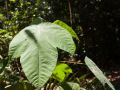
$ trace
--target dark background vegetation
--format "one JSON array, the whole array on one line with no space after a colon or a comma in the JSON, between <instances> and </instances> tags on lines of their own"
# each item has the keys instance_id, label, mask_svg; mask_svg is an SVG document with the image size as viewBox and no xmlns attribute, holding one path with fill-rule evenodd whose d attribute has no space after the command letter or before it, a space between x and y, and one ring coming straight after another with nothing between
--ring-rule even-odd
<instances>
[{"instance_id":1,"label":"dark background vegetation","mask_svg":"<svg viewBox=\"0 0 120 90\"><path fill-rule=\"evenodd\" d=\"M78 47L76 51L77 55L76 58L77 60L81 59L83 62L83 60L85 56L86 55L92 59L100 68L108 70L119 69L120 67L120 0L0 0L0 30L5 30L5 32L0 33L0 59L3 60L7 60L8 58L7 51L8 53L8 45L10 40L22 29L27 26L37 17L41 17L47 21L53 22L54 21L58 19L59 20L63 21L72 27L80 38L80 43L76 41L76 43Z\"/></svg>"},{"instance_id":2,"label":"dark background vegetation","mask_svg":"<svg viewBox=\"0 0 120 90\"><path fill-rule=\"evenodd\" d=\"M77 53L78 53L80 57L84 56L84 51L85 50L85 51L86 55L90 57L93 60L100 66L104 68L115 66L119 66L120 62L120 53L119 55L120 47L120 25L120 2L119 0L113 1L115 0L65 0L64 2L61 0L53 1L55 0L50 1L48 0L48 2L51 8L52 12L51 14L46 17L45 18L46 20L48 17L52 17L52 19L50 18L47 20L52 21L59 19L66 22L67 23L72 26L78 35L81 41L81 42L78 49L79 49ZM69 2L71 5L71 13L72 19L70 19L70 13ZM82 27L82 30L80 30L80 27ZM85 49L84 50L82 50L81 48ZM44 16L42 17L44 18Z\"/></svg>"}]
</instances>

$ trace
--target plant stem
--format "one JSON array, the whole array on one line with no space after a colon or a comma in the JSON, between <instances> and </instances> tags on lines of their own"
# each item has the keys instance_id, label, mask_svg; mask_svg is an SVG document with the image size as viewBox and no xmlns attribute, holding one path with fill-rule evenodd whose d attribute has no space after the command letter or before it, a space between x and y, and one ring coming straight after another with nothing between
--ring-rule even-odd
<instances>
[{"instance_id":1,"label":"plant stem","mask_svg":"<svg viewBox=\"0 0 120 90\"><path fill-rule=\"evenodd\" d=\"M71 0L68 0L68 5L70 18L70 23L72 26L72 13L71 4Z\"/></svg>"}]
</instances>

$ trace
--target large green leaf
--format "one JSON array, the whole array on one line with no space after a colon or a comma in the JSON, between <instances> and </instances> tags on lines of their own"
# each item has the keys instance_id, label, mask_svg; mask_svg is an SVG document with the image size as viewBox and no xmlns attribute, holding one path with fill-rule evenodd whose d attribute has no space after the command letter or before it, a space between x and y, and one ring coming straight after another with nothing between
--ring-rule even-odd
<instances>
[{"instance_id":1,"label":"large green leaf","mask_svg":"<svg viewBox=\"0 0 120 90\"><path fill-rule=\"evenodd\" d=\"M74 54L75 50L75 45L72 39L72 36L66 30L59 26L55 24L49 23L42 23L38 25L32 25L27 27L18 33L13 39L10 44L9 49L9 54L11 58L15 58L20 57L20 61L22 65L22 67L29 81L37 87L42 87L47 81L51 75L56 65L57 60L58 56L57 48L59 48L68 52L72 54Z\"/></svg>"},{"instance_id":2,"label":"large green leaf","mask_svg":"<svg viewBox=\"0 0 120 90\"><path fill-rule=\"evenodd\" d=\"M69 31L69 32L72 36L78 40L79 40L78 36L77 35L73 29L65 23L63 21L57 20L52 23L54 23L58 25L59 25L64 28L68 31Z\"/></svg>"},{"instance_id":3,"label":"large green leaf","mask_svg":"<svg viewBox=\"0 0 120 90\"><path fill-rule=\"evenodd\" d=\"M58 64L54 70L53 73L53 78L59 81L59 82L63 82L69 75L71 72L72 74L72 69L66 64L60 63L62 64Z\"/></svg>"},{"instance_id":4,"label":"large green leaf","mask_svg":"<svg viewBox=\"0 0 120 90\"><path fill-rule=\"evenodd\" d=\"M85 62L88 67L96 77L103 85L108 84L109 86L112 90L115 90L114 86L110 83L110 82L105 76L103 73L92 60L87 57L85 57Z\"/></svg>"}]
</instances>

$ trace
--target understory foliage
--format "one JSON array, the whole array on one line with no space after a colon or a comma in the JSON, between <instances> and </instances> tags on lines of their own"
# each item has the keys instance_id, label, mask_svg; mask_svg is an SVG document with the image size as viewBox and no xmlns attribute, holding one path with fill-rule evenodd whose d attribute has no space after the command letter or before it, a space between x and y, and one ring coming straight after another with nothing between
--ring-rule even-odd
<instances>
[{"instance_id":1,"label":"understory foliage","mask_svg":"<svg viewBox=\"0 0 120 90\"><path fill-rule=\"evenodd\" d=\"M0 90L36 90L34 89L43 90L88 90L97 89L103 90L103 89L107 90L108 89L115 90L114 86L108 80L103 73L92 60L84 55L88 53L83 46L86 45L81 36L84 36L83 31L80 25L80 20L79 15L75 12L72 13L71 8L75 4L71 4L71 0L65 1L64 4L64 8L57 8L53 4L58 4L54 0L50 2L49 0L11 0L0 0L0 57ZM86 77L89 76L90 71L95 75L95 79L89 80L88 84L84 84L86 81ZM75 71L76 69L75 65L79 65L81 67L85 67L87 70L87 72L80 70ZM83 61L76 62L76 55L78 60L81 56ZM63 11L56 13L53 12L57 9ZM64 3L58 0L61 7ZM97 81L97 86L94 86L94 82L96 84ZM78 3L79 1L73 2ZM60 13L61 17L58 15ZM60 20L55 20L59 18ZM75 29L73 31L72 27ZM62 20L66 22L60 21ZM69 25L65 24L68 23Z\"/></svg>"},{"instance_id":2,"label":"understory foliage","mask_svg":"<svg viewBox=\"0 0 120 90\"><path fill-rule=\"evenodd\" d=\"M50 86L52 85L48 83L49 87L48 90L51 89L55 90L53 89L62 90L60 89L66 90L66 88L73 90L76 90L85 89L81 87L80 88L79 84L71 82L66 82L68 81L64 79L70 75L68 74L72 73L72 70L67 64L56 64L59 63L59 59L57 63L58 55L58 49L64 50L64 51L68 52L72 57L75 53L76 47L74 42L72 38L72 36L77 39L79 40L76 34L73 30L73 29L61 21L58 20L53 23L47 22L29 26L20 31L13 39L10 43L9 48L9 53L8 68L9 66L9 62L10 62L16 58L19 58L20 56L20 63L22 67L24 73L29 82L37 88L40 89L48 87L46 86L45 85L49 79L52 79L56 81L58 83L52 82L54 85ZM113 86L107 79L103 74L99 68L88 58L86 56L85 61L86 65L87 65L97 78L100 80L104 87L105 84L108 84L111 89L114 90L115 90ZM3 64L2 68L6 66L8 64L4 65ZM4 71L4 70L5 69L1 70ZM64 86L65 84L65 88Z\"/></svg>"}]
</instances>

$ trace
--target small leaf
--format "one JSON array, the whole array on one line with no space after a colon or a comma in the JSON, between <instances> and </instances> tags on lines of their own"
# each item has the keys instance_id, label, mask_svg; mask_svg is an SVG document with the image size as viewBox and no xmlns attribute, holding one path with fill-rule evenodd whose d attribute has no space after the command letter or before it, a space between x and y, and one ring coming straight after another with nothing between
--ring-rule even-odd
<instances>
[{"instance_id":1,"label":"small leaf","mask_svg":"<svg viewBox=\"0 0 120 90\"><path fill-rule=\"evenodd\" d=\"M41 23L46 22L43 18L39 17L35 18L32 22L31 25L36 25Z\"/></svg>"},{"instance_id":2,"label":"small leaf","mask_svg":"<svg viewBox=\"0 0 120 90\"><path fill-rule=\"evenodd\" d=\"M11 2L16 2L16 0L8 0Z\"/></svg>"},{"instance_id":3,"label":"small leaf","mask_svg":"<svg viewBox=\"0 0 120 90\"><path fill-rule=\"evenodd\" d=\"M85 62L88 67L96 77L103 85L108 84L109 87L113 90L115 90L114 86L110 83L110 82L105 76L103 73L92 60L87 57L85 57Z\"/></svg>"},{"instance_id":4,"label":"small leaf","mask_svg":"<svg viewBox=\"0 0 120 90\"><path fill-rule=\"evenodd\" d=\"M79 40L78 36L77 35L73 29L65 23L59 20L57 20L52 23L54 23L58 25L59 25L67 30L68 30L68 31L72 36L78 40Z\"/></svg>"},{"instance_id":5,"label":"small leaf","mask_svg":"<svg viewBox=\"0 0 120 90\"><path fill-rule=\"evenodd\" d=\"M2 14L0 12L0 20L5 20L7 18Z\"/></svg>"},{"instance_id":6,"label":"small leaf","mask_svg":"<svg viewBox=\"0 0 120 90\"><path fill-rule=\"evenodd\" d=\"M8 32L7 31L7 30L0 29L0 35L2 35Z\"/></svg>"},{"instance_id":7,"label":"small leaf","mask_svg":"<svg viewBox=\"0 0 120 90\"><path fill-rule=\"evenodd\" d=\"M53 72L53 78L59 81L59 82L63 82L68 76L71 72L72 74L72 69L66 64L59 64L59 66L58 64Z\"/></svg>"},{"instance_id":8,"label":"small leaf","mask_svg":"<svg viewBox=\"0 0 120 90\"><path fill-rule=\"evenodd\" d=\"M80 87L78 83L70 82L65 82L67 83L63 83L60 87L59 85L56 90L87 90L85 89Z\"/></svg>"},{"instance_id":9,"label":"small leaf","mask_svg":"<svg viewBox=\"0 0 120 90\"><path fill-rule=\"evenodd\" d=\"M36 5L39 6L41 2L41 0L37 0Z\"/></svg>"}]
</instances>

